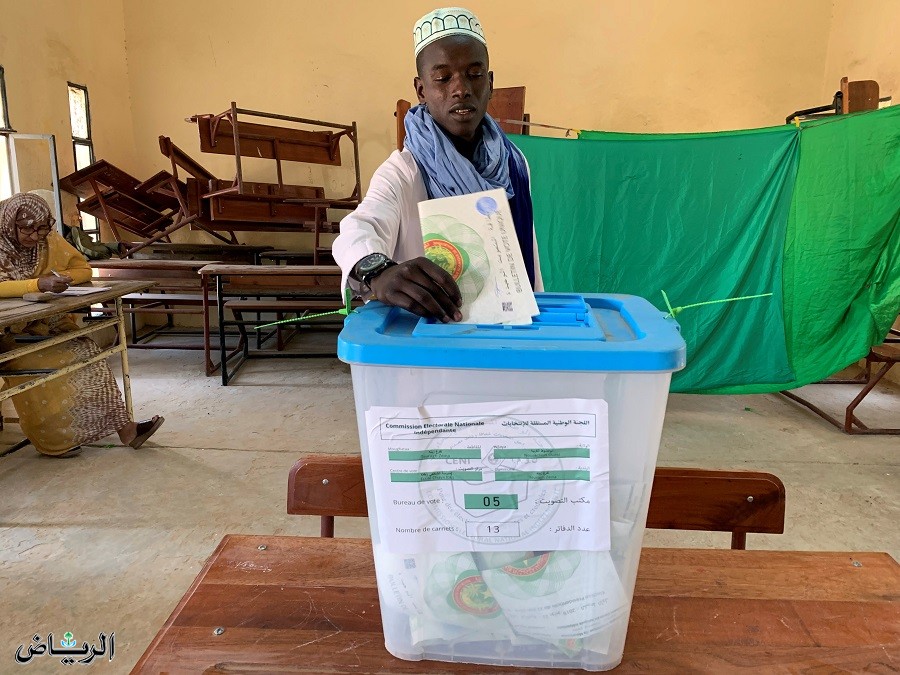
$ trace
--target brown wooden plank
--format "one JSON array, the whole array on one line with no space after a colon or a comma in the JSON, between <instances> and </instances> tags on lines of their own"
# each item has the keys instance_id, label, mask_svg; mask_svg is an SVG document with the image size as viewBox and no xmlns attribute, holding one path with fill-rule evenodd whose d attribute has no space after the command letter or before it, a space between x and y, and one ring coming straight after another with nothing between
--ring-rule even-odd
<instances>
[{"instance_id":1,"label":"brown wooden plank","mask_svg":"<svg viewBox=\"0 0 900 675\"><path fill-rule=\"evenodd\" d=\"M118 297L150 288L155 284L151 281L124 281L102 280L90 284L97 286L110 286L110 290L82 296L64 296L45 302L31 303L26 307L21 307L0 312L0 328L19 323L24 323L69 313L88 306L113 300ZM88 284L79 284L83 286Z\"/></svg>"},{"instance_id":2,"label":"brown wooden plank","mask_svg":"<svg viewBox=\"0 0 900 675\"><path fill-rule=\"evenodd\" d=\"M204 266L214 264L220 264L218 260L181 260L159 259L113 259L89 261L92 269L116 269L158 271L179 271L195 273Z\"/></svg>"},{"instance_id":3,"label":"brown wooden plank","mask_svg":"<svg viewBox=\"0 0 900 675\"><path fill-rule=\"evenodd\" d=\"M376 589L370 540L365 539L345 539L349 544L340 550L341 564L335 567L330 567L335 559L333 549L315 544L307 546L305 542L313 542L319 540L285 536L258 536L230 535L229 544L220 551L218 564L208 571L207 583L223 583L233 585L262 585L311 587L340 585L345 584L358 589ZM260 552L259 546L267 547Z\"/></svg>"},{"instance_id":4,"label":"brown wooden plank","mask_svg":"<svg viewBox=\"0 0 900 675\"><path fill-rule=\"evenodd\" d=\"M321 265L248 265L216 264L210 264L200 269L200 275L235 275L256 276L341 276L341 270L339 266Z\"/></svg>"},{"instance_id":5,"label":"brown wooden plank","mask_svg":"<svg viewBox=\"0 0 900 675\"><path fill-rule=\"evenodd\" d=\"M243 193L238 197L247 201L254 197L266 200L295 199L324 199L324 188L316 186L295 185L291 184L280 185L273 183L243 181ZM233 181L218 180L213 182L209 189L213 191L223 190L233 186Z\"/></svg>"},{"instance_id":6,"label":"brown wooden plank","mask_svg":"<svg viewBox=\"0 0 900 675\"><path fill-rule=\"evenodd\" d=\"M329 299L314 298L306 299L245 300L226 300L225 308L232 311L245 312L297 312L309 310L326 311L344 308L344 303L340 297Z\"/></svg>"},{"instance_id":7,"label":"brown wooden plank","mask_svg":"<svg viewBox=\"0 0 900 675\"><path fill-rule=\"evenodd\" d=\"M702 469L658 467L655 472L646 526L650 528L713 531L782 533L784 526L785 491L782 482L771 474L747 471L719 471ZM311 454L296 462L289 474L288 513L327 516L366 516L366 506L362 462L360 456Z\"/></svg>"},{"instance_id":8,"label":"brown wooden plank","mask_svg":"<svg viewBox=\"0 0 900 675\"><path fill-rule=\"evenodd\" d=\"M340 149L339 144L332 142L335 134L329 131L312 131L246 122L238 115L238 124L240 153L243 158L253 158L276 159L275 147L277 138L278 154L282 161L292 161L337 166L341 165ZM200 115L193 118L197 121L200 140L200 148L202 152L231 155L235 155L235 149L232 124L228 119L220 118L213 138L212 133L213 115Z\"/></svg>"},{"instance_id":9,"label":"brown wooden plank","mask_svg":"<svg viewBox=\"0 0 900 675\"><path fill-rule=\"evenodd\" d=\"M879 84L874 80L849 81L849 78L845 77L841 79L842 103L842 110L844 114L878 109L880 93Z\"/></svg>"},{"instance_id":10,"label":"brown wooden plank","mask_svg":"<svg viewBox=\"0 0 900 675\"><path fill-rule=\"evenodd\" d=\"M125 192L131 192L140 184L139 180L126 172L105 160L101 159L84 168L74 172L60 179L59 185L61 189L76 195L84 199L91 197L94 193L90 183L91 180L95 181L99 186Z\"/></svg>"},{"instance_id":11,"label":"brown wooden plank","mask_svg":"<svg viewBox=\"0 0 900 675\"><path fill-rule=\"evenodd\" d=\"M411 102L401 99L397 101L395 114L396 122L396 139L397 149L402 151L404 147L406 133L405 130L405 117L412 106Z\"/></svg>"},{"instance_id":12,"label":"brown wooden plank","mask_svg":"<svg viewBox=\"0 0 900 675\"><path fill-rule=\"evenodd\" d=\"M149 236L173 223L171 216L142 203L134 197L118 192L110 190L102 194L103 205L99 195L94 195L77 204L80 211L104 221L108 221L103 203L117 225L121 226L136 234L143 236Z\"/></svg>"},{"instance_id":13,"label":"brown wooden plank","mask_svg":"<svg viewBox=\"0 0 900 675\"><path fill-rule=\"evenodd\" d=\"M306 265L313 264L314 255L312 251L297 251L273 250L262 253L259 257L263 260L270 260L280 262L285 262L289 264L295 264Z\"/></svg>"},{"instance_id":14,"label":"brown wooden plank","mask_svg":"<svg viewBox=\"0 0 900 675\"><path fill-rule=\"evenodd\" d=\"M342 631L381 631L381 623L376 593L361 593L357 589L330 579L327 586L318 586L313 594L303 585L292 584L255 586L252 594L246 592L246 585L208 582L200 585L195 591L190 602L181 611L173 624L179 626L238 626L249 629L277 630L281 629L320 630L330 628Z\"/></svg>"},{"instance_id":15,"label":"brown wooden plank","mask_svg":"<svg viewBox=\"0 0 900 675\"><path fill-rule=\"evenodd\" d=\"M202 294L178 293L140 293L123 296L123 302L133 305L139 306L147 303L179 305L189 304L192 305L198 305L202 304Z\"/></svg>"},{"instance_id":16,"label":"brown wooden plank","mask_svg":"<svg viewBox=\"0 0 900 675\"><path fill-rule=\"evenodd\" d=\"M385 648L379 622L378 631L339 631L328 626L319 630L265 630L262 636L260 630L227 627L220 636L213 635L214 626L194 627L172 626L170 636L134 673L182 672L187 673L214 672L245 673L301 672L318 675L330 673L363 673L440 675L446 673L502 673L513 675L548 672L540 670L515 670L433 661L404 661L391 656ZM563 675L577 671L553 670L553 675ZM377 602L372 612L378 613Z\"/></svg>"},{"instance_id":17,"label":"brown wooden plank","mask_svg":"<svg viewBox=\"0 0 900 675\"><path fill-rule=\"evenodd\" d=\"M224 290L231 294L235 294L245 290L247 295L278 295L280 291L290 291L291 289L314 290L319 294L330 293L339 297L343 297L340 287L334 284L333 278L297 274L281 276L243 275L231 275L223 285Z\"/></svg>"},{"instance_id":18,"label":"brown wooden plank","mask_svg":"<svg viewBox=\"0 0 900 675\"><path fill-rule=\"evenodd\" d=\"M172 142L170 138L163 136L159 136L159 144L161 153L177 166L185 171L195 180L201 180L205 182L217 179L214 175L191 157L184 151ZM183 176L181 178L187 178L187 182L190 183L190 178Z\"/></svg>"},{"instance_id":19,"label":"brown wooden plank","mask_svg":"<svg viewBox=\"0 0 900 675\"><path fill-rule=\"evenodd\" d=\"M258 225L300 225L310 222L314 222L318 211L313 207L300 204L279 202L267 202L235 195L215 197L210 200L209 216L214 226L224 228L230 223L247 224L254 223Z\"/></svg>"},{"instance_id":20,"label":"brown wooden plank","mask_svg":"<svg viewBox=\"0 0 900 675\"><path fill-rule=\"evenodd\" d=\"M614 673L645 673L683 675L687 673L706 673L761 672L798 673L814 664L820 669L811 672L894 672L893 664L897 654L886 653L885 647L870 647L823 654L821 649L774 649L761 654L757 648L731 648L725 653L696 654L663 647L643 649L637 661L626 660L615 669ZM351 672L368 673L385 671L368 670L362 663L370 663L370 656L361 654L362 649L353 649L351 653L360 656L360 665L350 671L345 664L313 666L294 663L264 664L249 661L219 663L203 671L207 675L259 674L274 675L290 675L319 673L323 675ZM463 672L492 672L522 675L545 673L551 675L584 674L583 670L552 669L490 669L482 671L481 667L468 666L469 670L459 670L460 664L423 661L419 662L403 662L389 672L423 675ZM353 634L347 638L354 646L360 638Z\"/></svg>"},{"instance_id":21,"label":"brown wooden plank","mask_svg":"<svg viewBox=\"0 0 900 675\"><path fill-rule=\"evenodd\" d=\"M194 270L163 270L124 268L105 268L103 269L98 269L98 277L105 279L109 278L122 279L148 280L155 281L165 284L177 279L182 286L189 282L192 286L199 286L199 278Z\"/></svg>"},{"instance_id":22,"label":"brown wooden plank","mask_svg":"<svg viewBox=\"0 0 900 675\"><path fill-rule=\"evenodd\" d=\"M648 517L648 526L661 529L770 533L784 533L785 491L782 482L771 474L756 472L713 471L705 469L659 467L656 471Z\"/></svg>"},{"instance_id":23,"label":"brown wooden plank","mask_svg":"<svg viewBox=\"0 0 900 675\"><path fill-rule=\"evenodd\" d=\"M640 592L632 610L628 638L638 644L668 642L701 647L725 647L736 644L761 647L850 647L862 644L888 644L900 638L900 607L897 603L823 600L813 601L770 599L648 596Z\"/></svg>"},{"instance_id":24,"label":"brown wooden plank","mask_svg":"<svg viewBox=\"0 0 900 675\"><path fill-rule=\"evenodd\" d=\"M877 645L835 648L813 647L762 648L753 646L730 645L723 649L710 648L698 651L695 647L683 647L664 642L645 646L639 645L633 646L627 640L622 664L616 668L615 673L653 673L679 675L686 673L707 673L711 675L740 672L749 673L895 673L895 663L900 654L900 650L891 646Z\"/></svg>"},{"instance_id":25,"label":"brown wooden plank","mask_svg":"<svg viewBox=\"0 0 900 675\"><path fill-rule=\"evenodd\" d=\"M644 549L644 555L651 551L654 567L643 569L637 583L642 594L649 595L669 594L740 598L807 600L825 600L900 601L900 566L886 553L780 552L753 550L742 551L742 556L726 556L728 567L722 567L722 550L688 549ZM673 574L679 578L678 589L672 587Z\"/></svg>"},{"instance_id":26,"label":"brown wooden plank","mask_svg":"<svg viewBox=\"0 0 900 675\"><path fill-rule=\"evenodd\" d=\"M157 242L148 246L138 255L147 255L151 253L159 253L201 255L210 260L221 260L224 256L237 254L252 257L257 254L275 249L270 245L235 244L213 243L179 243Z\"/></svg>"},{"instance_id":27,"label":"brown wooden plank","mask_svg":"<svg viewBox=\"0 0 900 675\"><path fill-rule=\"evenodd\" d=\"M363 517L367 516L367 502L361 456L339 456L312 455L297 461L290 470L288 482L287 513L309 515Z\"/></svg>"}]
</instances>

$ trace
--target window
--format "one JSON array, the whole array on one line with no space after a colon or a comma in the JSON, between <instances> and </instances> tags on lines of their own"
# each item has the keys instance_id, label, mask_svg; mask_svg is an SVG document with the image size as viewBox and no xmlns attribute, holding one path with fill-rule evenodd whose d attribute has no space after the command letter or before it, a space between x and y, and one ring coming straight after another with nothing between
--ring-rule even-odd
<instances>
[{"instance_id":1,"label":"window","mask_svg":"<svg viewBox=\"0 0 900 675\"><path fill-rule=\"evenodd\" d=\"M14 131L11 127L9 122L5 78L4 69L0 65L0 200L5 199L11 196L12 190L8 152L8 144L6 136L1 133Z\"/></svg>"},{"instance_id":2,"label":"window","mask_svg":"<svg viewBox=\"0 0 900 675\"><path fill-rule=\"evenodd\" d=\"M91 135L91 124L88 92L86 87L68 82L68 94L74 158L76 171L82 169L94 163L94 153ZM96 241L100 239L99 222L95 217L82 213L82 230Z\"/></svg>"}]
</instances>

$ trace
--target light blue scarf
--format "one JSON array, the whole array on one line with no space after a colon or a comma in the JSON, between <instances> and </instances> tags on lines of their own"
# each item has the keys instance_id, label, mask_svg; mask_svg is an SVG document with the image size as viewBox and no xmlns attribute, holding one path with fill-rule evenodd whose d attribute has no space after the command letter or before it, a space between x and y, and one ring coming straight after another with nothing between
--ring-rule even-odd
<instances>
[{"instance_id":1,"label":"light blue scarf","mask_svg":"<svg viewBox=\"0 0 900 675\"><path fill-rule=\"evenodd\" d=\"M511 183L509 168L510 151L508 142L499 126L489 115L485 115L482 124L482 137L476 148L471 162L459 153L448 136L441 129L423 104L410 109L405 118L406 139L405 146L413 155L422 172L429 199L469 194L481 191L500 188L505 190L509 200L516 196Z\"/></svg>"}]
</instances>

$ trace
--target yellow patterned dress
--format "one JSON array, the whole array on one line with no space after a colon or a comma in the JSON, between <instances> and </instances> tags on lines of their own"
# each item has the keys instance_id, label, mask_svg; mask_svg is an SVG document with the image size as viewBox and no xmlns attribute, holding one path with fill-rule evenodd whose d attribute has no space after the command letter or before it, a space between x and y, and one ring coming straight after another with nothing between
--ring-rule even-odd
<instances>
[{"instance_id":1,"label":"yellow patterned dress","mask_svg":"<svg viewBox=\"0 0 900 675\"><path fill-rule=\"evenodd\" d=\"M60 455L79 445L92 442L111 434L126 425L130 420L113 374L105 361L101 361L17 395L12 398L23 431L38 451L50 455ZM74 284L90 280L91 269L80 253L53 231L36 249L24 249L16 243L14 224L10 220L8 203L25 195L19 195L0 204L0 298L20 297L26 292L37 291L37 279L55 272L72 277ZM0 364L3 370L55 369L90 359L102 351L93 340L83 337ZM16 334L53 336L79 328L74 317L67 316L52 320L45 320L5 327L0 338L0 353L14 349ZM12 376L3 378L4 389L29 381L31 376Z\"/></svg>"}]
</instances>

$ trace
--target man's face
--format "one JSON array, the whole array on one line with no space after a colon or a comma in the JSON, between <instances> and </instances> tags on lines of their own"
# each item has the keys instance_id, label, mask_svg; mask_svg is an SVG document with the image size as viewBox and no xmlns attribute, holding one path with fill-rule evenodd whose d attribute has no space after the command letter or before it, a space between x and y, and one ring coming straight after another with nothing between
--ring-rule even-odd
<instances>
[{"instance_id":1,"label":"man's face","mask_svg":"<svg viewBox=\"0 0 900 675\"><path fill-rule=\"evenodd\" d=\"M15 220L16 233L18 242L22 247L29 248L34 248L42 241L46 239L52 228L48 218L46 218L38 222L28 217L20 211Z\"/></svg>"},{"instance_id":2,"label":"man's face","mask_svg":"<svg viewBox=\"0 0 900 675\"><path fill-rule=\"evenodd\" d=\"M493 84L493 73L488 70L488 55L485 45L475 39L464 36L456 35L440 39L424 48L417 58L418 76L413 80L419 103L425 103L436 122L448 132L469 141L474 140L492 94Z\"/></svg>"}]
</instances>

